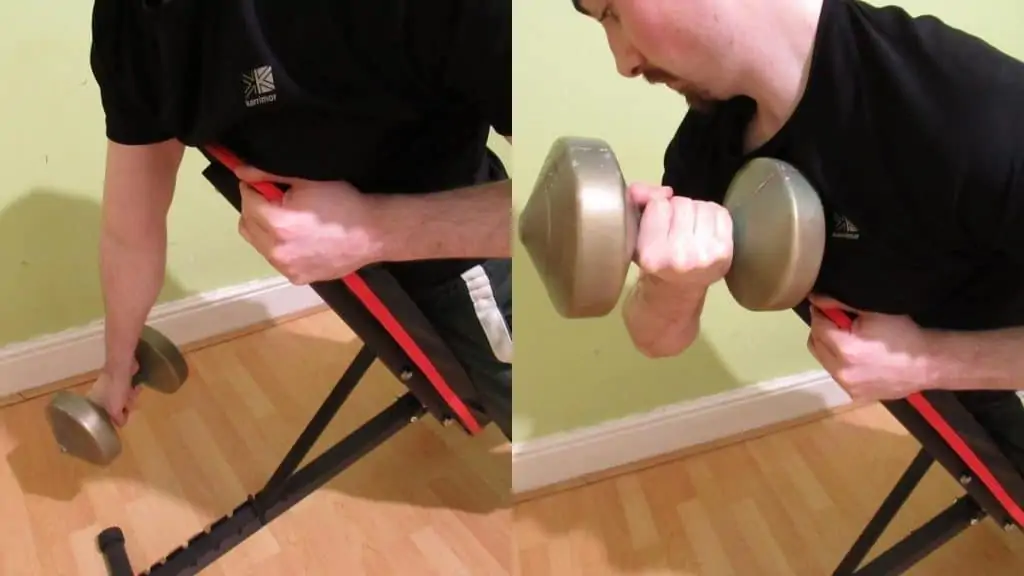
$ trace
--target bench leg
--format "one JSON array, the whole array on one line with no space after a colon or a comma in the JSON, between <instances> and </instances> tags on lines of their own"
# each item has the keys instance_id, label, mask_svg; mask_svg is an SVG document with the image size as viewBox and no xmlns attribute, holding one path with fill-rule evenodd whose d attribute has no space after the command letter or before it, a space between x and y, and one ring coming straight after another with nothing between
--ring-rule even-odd
<instances>
[{"instance_id":1,"label":"bench leg","mask_svg":"<svg viewBox=\"0 0 1024 576\"><path fill-rule=\"evenodd\" d=\"M422 416L426 410L421 403L411 392L405 394L377 415L303 467L298 466L373 362L375 355L364 346L286 455L263 489L258 493L248 497L232 511L192 537L186 544L174 550L163 559L139 574L143 576L183 576L196 574L328 482L372 450ZM110 576L134 576L125 548L123 532L118 528L112 527L103 531L98 538L100 550L106 560Z\"/></svg>"},{"instance_id":2,"label":"bench leg","mask_svg":"<svg viewBox=\"0 0 1024 576\"><path fill-rule=\"evenodd\" d=\"M860 567L872 548L935 461L923 448L901 477L838 567L832 576L899 576L950 540L985 517L981 507L969 496L960 497L953 504L867 564Z\"/></svg>"}]
</instances>

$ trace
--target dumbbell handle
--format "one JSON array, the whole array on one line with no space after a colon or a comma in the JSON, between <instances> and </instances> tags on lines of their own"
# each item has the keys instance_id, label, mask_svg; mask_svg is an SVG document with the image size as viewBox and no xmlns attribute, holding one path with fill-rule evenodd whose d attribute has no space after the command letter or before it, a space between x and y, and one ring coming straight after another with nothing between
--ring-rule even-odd
<instances>
[{"instance_id":1,"label":"dumbbell handle","mask_svg":"<svg viewBox=\"0 0 1024 576\"><path fill-rule=\"evenodd\" d=\"M140 362L139 368L132 376L131 380L131 384L132 388L135 388L142 384L146 379L147 376L144 372L142 364Z\"/></svg>"}]
</instances>

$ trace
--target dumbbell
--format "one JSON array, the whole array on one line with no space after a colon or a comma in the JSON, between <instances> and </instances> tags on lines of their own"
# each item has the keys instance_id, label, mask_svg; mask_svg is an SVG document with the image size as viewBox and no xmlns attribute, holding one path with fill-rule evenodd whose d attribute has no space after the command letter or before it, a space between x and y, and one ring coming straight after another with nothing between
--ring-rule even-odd
<instances>
[{"instance_id":1,"label":"dumbbell","mask_svg":"<svg viewBox=\"0 0 1024 576\"><path fill-rule=\"evenodd\" d=\"M96 465L104 466L114 461L121 452L122 446L115 425L105 409L87 396L81 396L65 391L59 391L46 407L46 417L56 442L62 451ZM188 366L181 352L167 337L149 326L144 326L135 351L135 358L139 367L132 379L132 386L144 385L157 391L168 394L176 392L188 378Z\"/></svg>"},{"instance_id":2,"label":"dumbbell","mask_svg":"<svg viewBox=\"0 0 1024 576\"><path fill-rule=\"evenodd\" d=\"M634 260L641 210L630 200L620 166L609 144L601 139L569 136L557 139L548 152L532 192L519 218L519 237L556 311L565 318L603 317L615 308L624 287L630 264ZM723 204L732 217L734 249L733 261L724 279L734 299L743 307L755 311L786 310L804 301L818 277L825 247L825 216L818 194L797 169L783 161L769 158L755 158L744 165L730 183Z\"/></svg>"}]
</instances>

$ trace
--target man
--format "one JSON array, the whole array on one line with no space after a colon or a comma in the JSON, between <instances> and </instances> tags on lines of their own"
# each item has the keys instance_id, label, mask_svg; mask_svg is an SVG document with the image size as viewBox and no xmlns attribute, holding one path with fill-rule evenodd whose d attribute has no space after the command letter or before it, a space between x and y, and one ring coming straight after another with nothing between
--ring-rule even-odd
<instances>
[{"instance_id":1,"label":"man","mask_svg":"<svg viewBox=\"0 0 1024 576\"><path fill-rule=\"evenodd\" d=\"M926 389L953 390L1024 471L1024 409L1014 391L1024 388L1024 121L1024 64L933 17L912 17L897 7L877 7L855 0L786 0L768 3L748 0L575 0L577 9L602 23L620 74L669 87L683 95L691 106L665 153L663 187L633 185L631 192L645 207L637 246L642 276L624 306L625 325L637 347L651 357L677 355L696 338L707 287L723 277L732 257L731 223L720 203L733 174L750 158L768 156L792 163L817 188L831 222L823 265L810 303L797 310L810 326L809 350L841 385L857 399L893 399ZM859 315L851 332L840 330L819 311L837 305Z\"/></svg>"},{"instance_id":2,"label":"man","mask_svg":"<svg viewBox=\"0 0 1024 576\"><path fill-rule=\"evenodd\" d=\"M94 0L91 65L100 90L109 140L103 204L102 279L106 309L106 356L103 371L92 392L119 425L125 425L135 396L130 390L134 345L163 282L166 250L166 218L184 148L221 144L250 164L235 173L243 183L270 180L289 186L287 200L272 205L244 183L239 233L294 284L336 279L369 264L384 263L410 294L465 367L480 395L466 400L481 409L510 437L511 415L512 308L509 227L512 184L499 159L486 148L491 127L511 141L511 0L361 1L338 0L209 2L198 0Z\"/></svg>"}]
</instances>

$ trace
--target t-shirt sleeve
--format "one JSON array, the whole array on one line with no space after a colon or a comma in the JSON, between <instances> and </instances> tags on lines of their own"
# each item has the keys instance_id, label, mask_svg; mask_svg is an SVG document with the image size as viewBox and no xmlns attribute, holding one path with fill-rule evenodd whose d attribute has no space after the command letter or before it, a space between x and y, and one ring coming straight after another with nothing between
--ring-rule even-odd
<instances>
[{"instance_id":1,"label":"t-shirt sleeve","mask_svg":"<svg viewBox=\"0 0 1024 576\"><path fill-rule=\"evenodd\" d=\"M433 54L434 73L441 89L445 95L476 110L495 131L504 136L512 136L512 88L511 73L512 51L512 0L433 0L416 3L430 8L429 24L423 24L431 31L426 35L432 38L430 50Z\"/></svg>"},{"instance_id":2,"label":"t-shirt sleeve","mask_svg":"<svg viewBox=\"0 0 1024 576\"><path fill-rule=\"evenodd\" d=\"M156 143L168 140L173 136L162 127L158 117L154 86L149 71L144 62L145 44L139 40L144 32L135 5L141 3L118 0L95 0L92 17L92 40L89 58L91 70L98 87L104 118L106 135L109 140L123 145L140 145Z\"/></svg>"}]
</instances>

